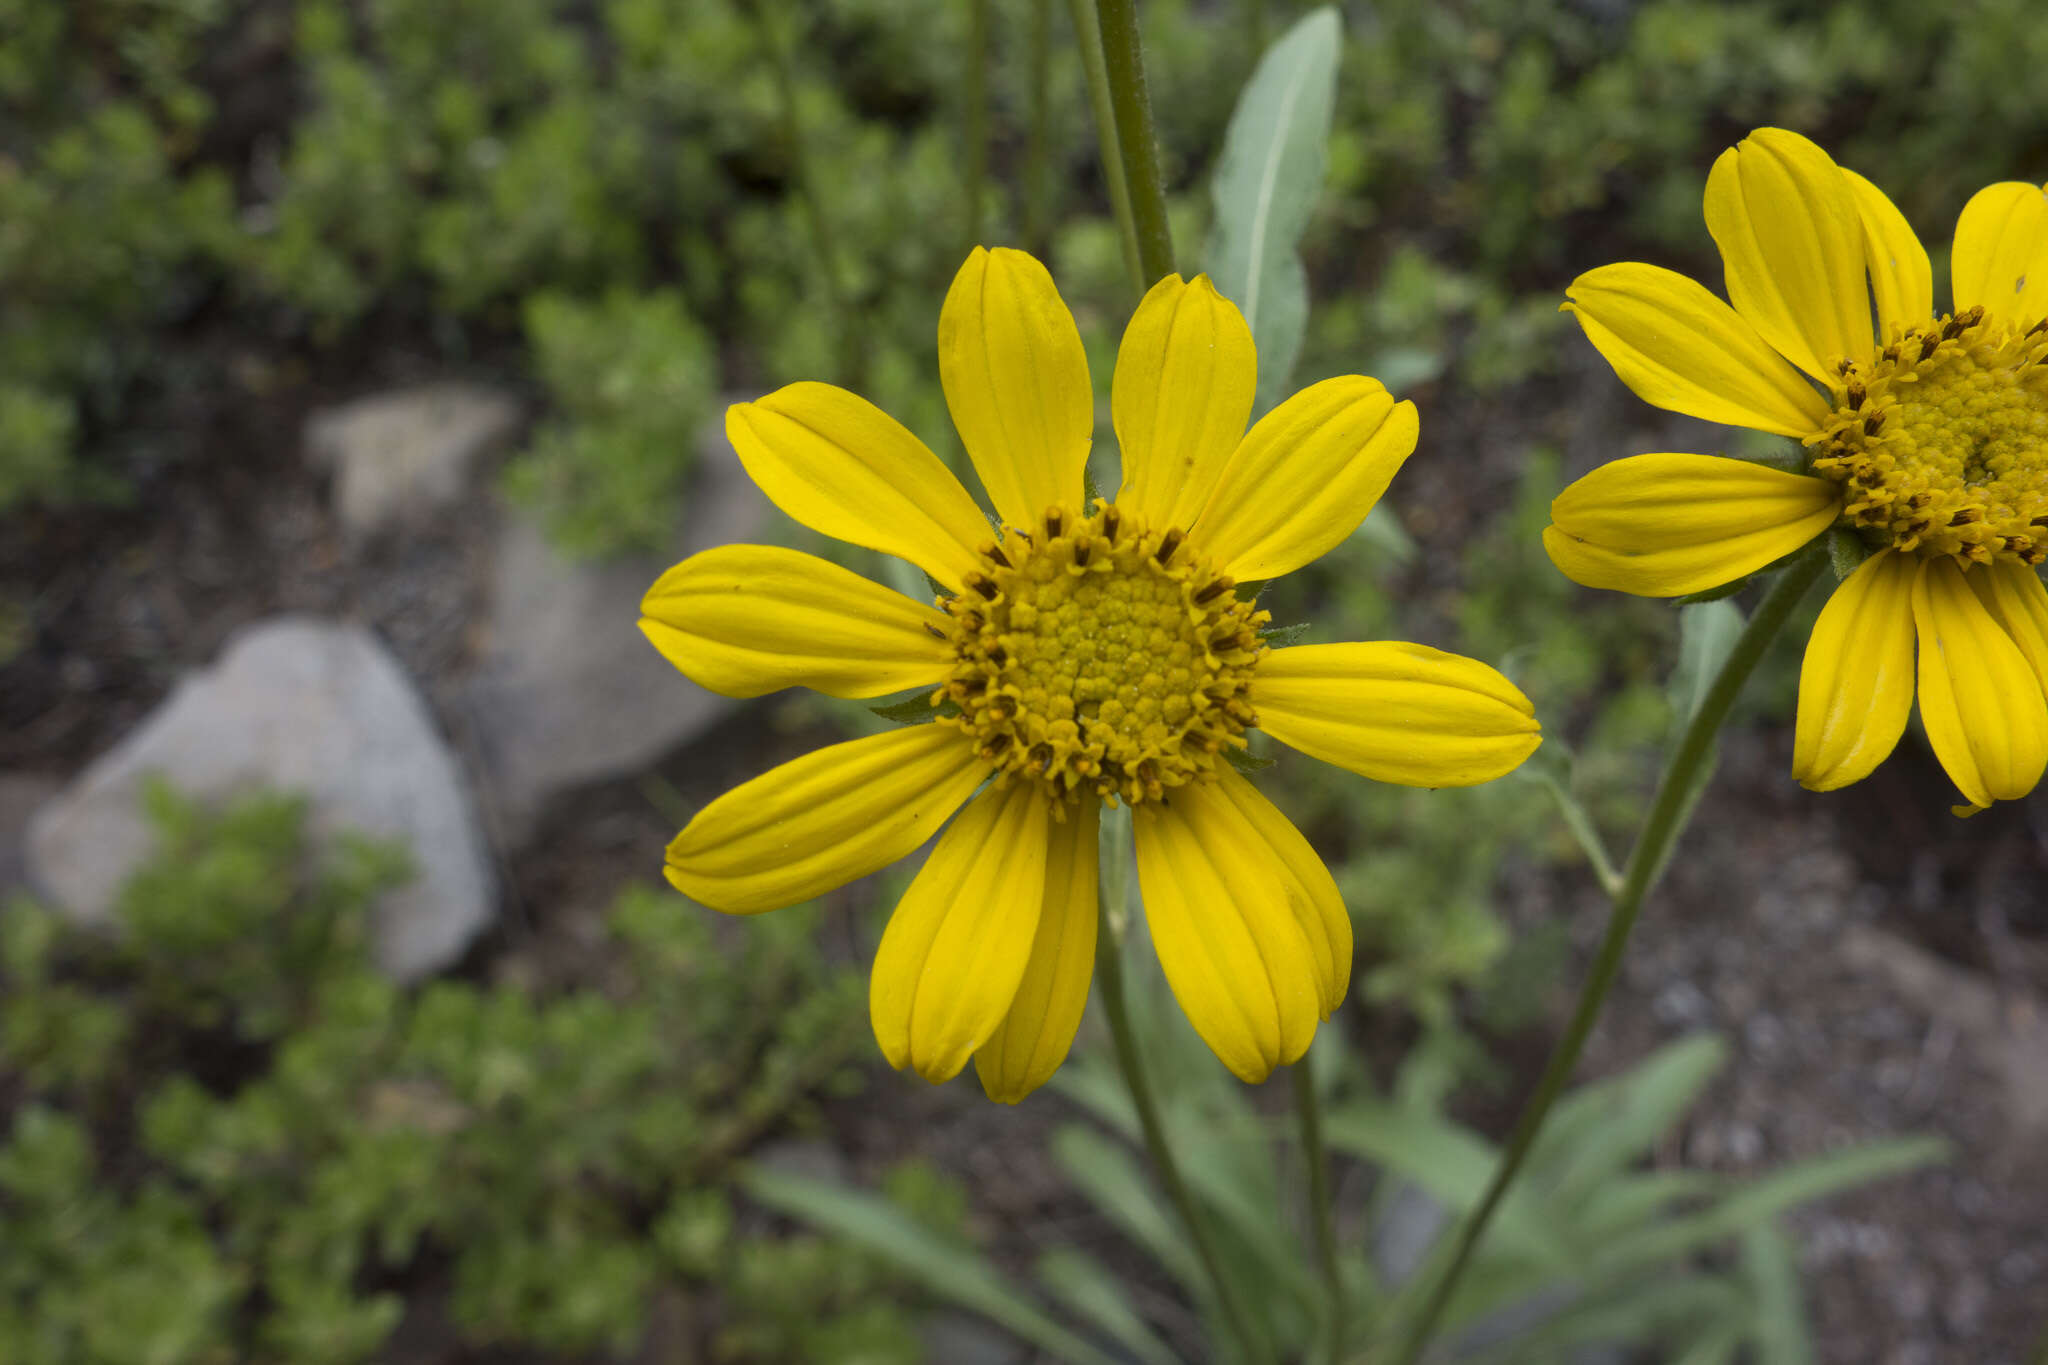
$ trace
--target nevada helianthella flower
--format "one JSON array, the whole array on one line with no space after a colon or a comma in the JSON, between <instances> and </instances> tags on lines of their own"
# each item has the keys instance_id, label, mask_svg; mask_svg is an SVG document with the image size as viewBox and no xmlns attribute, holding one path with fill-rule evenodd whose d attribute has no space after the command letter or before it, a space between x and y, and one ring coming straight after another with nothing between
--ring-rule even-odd
<instances>
[{"instance_id":1,"label":"nevada helianthella flower","mask_svg":"<svg viewBox=\"0 0 2048 1365\"><path fill-rule=\"evenodd\" d=\"M2010 181L1983 188L1963 208L1952 243L1952 312L1935 314L1928 255L1900 213L1878 188L1799 135L1766 127L1719 157L1707 180L1704 217L1721 254L1732 308L1693 280L1649 264L1615 264L1580 276L1565 305L1624 382L1646 401L1678 412L1791 437L1804 444L1803 474L1724 457L1663 453L1616 460L1579 480L1555 500L1544 542L1557 566L1579 583L1651 596L1682 596L1741 580L1838 525L1854 533L1867 555L1825 604L1806 649L1799 687L1793 775L1811 790L1836 789L1863 778L1896 747L1916 695L1930 745L1972 811L2029 793L2048 764L2048 595L2037 572L2048 547L2048 196L2037 185Z\"/></svg>"},{"instance_id":2,"label":"nevada helianthella flower","mask_svg":"<svg viewBox=\"0 0 2048 1365\"><path fill-rule=\"evenodd\" d=\"M1110 401L1124 469L1115 500L1082 501L1096 409L1079 332L1043 265L1018 251L976 249L956 276L939 318L940 381L961 440L995 511L992 520L926 445L862 397L822 383L798 383L729 410L726 429L749 474L779 507L816 531L910 561L944 589L931 607L793 549L736 545L697 554L664 574L644 599L642 629L682 673L722 694L747 698L797 684L849 699L927 688L932 720L824 748L742 784L704 807L667 848L665 875L690 898L741 915L804 901L938 841L890 917L872 969L871 1023L887 1060L941 1082L973 1060L990 1096L1014 1102L1047 1079L1067 1054L1085 1006L1097 944L1097 823L1105 802L1131 807L1144 912L1169 984L1197 1030L1233 1073L1252 1081L1297 1058L1348 987L1352 929L1333 879L1302 834L1225 759L1255 726L1309 754L1383 781L1429 786L1472 784L1510 771L1540 742L1528 700L1491 667L1414 644L1362 643L1269 648L1249 583L1282 575L1322 555L1354 530L1416 444L1417 414L1369 377L1333 378L1297 394L1250 428L1256 353L1244 318L1204 279L1164 278L1144 299L1121 341Z\"/></svg>"}]
</instances>

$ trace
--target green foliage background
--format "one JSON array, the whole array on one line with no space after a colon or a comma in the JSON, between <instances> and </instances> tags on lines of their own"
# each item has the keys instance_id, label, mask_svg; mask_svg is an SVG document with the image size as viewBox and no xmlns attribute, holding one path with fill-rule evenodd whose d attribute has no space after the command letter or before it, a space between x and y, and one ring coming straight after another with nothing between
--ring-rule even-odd
<instances>
[{"instance_id":1,"label":"green foliage background","mask_svg":"<svg viewBox=\"0 0 2048 1365\"><path fill-rule=\"evenodd\" d=\"M711 414L714 393L826 376L856 385L942 449L951 442L933 377L933 305L968 242L961 181L966 6L910 0L824 0L790 7L729 0L363 0L0 0L0 451L0 511L122 495L155 469L208 457L207 433L151 428L152 401L199 377L246 387L287 381L227 373L229 339L316 367L365 336L400 328L456 364L488 362L527 376L555 413L510 479L573 548L596 553L663 541L685 497L690 432ZM1701 172L1717 150L1757 123L1798 127L1886 186L1937 245L1972 187L2026 170L2048 152L2048 114L2030 94L2048 42L2025 0L1978 0L1942 11L1900 0L1579 4L1568 0L1384 0L1348 23L1328 189L1305 245L1316 302L1303 373L1369 370L1399 390L1448 372L1482 390L1543 374L1562 335L1553 305L1562 282L1593 261L1646 253L1676 264L1705 262L1697 208ZM1051 252L1069 299L1111 331L1126 305L1063 5L1051 5L1044 100L1026 58L1038 0L992 2L991 179L982 192L983 235ZM1155 0L1142 7L1183 251L1201 241L1202 181L1250 62L1296 7Z\"/></svg>"}]
</instances>

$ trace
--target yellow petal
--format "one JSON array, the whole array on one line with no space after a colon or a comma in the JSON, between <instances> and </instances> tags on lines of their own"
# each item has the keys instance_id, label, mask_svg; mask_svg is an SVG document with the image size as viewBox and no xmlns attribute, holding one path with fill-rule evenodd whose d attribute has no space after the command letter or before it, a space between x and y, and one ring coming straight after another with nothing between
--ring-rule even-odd
<instances>
[{"instance_id":1,"label":"yellow petal","mask_svg":"<svg viewBox=\"0 0 2048 1365\"><path fill-rule=\"evenodd\" d=\"M1544 545L1557 567L1577 583L1647 596L1680 596L1732 582L1794 551L1824 531L1839 513L1839 488L1832 482L1725 457L1657 452L1630 457L1601 466L1569 486L1552 504L1553 525L1544 531Z\"/></svg>"},{"instance_id":2,"label":"yellow petal","mask_svg":"<svg viewBox=\"0 0 2048 1365\"><path fill-rule=\"evenodd\" d=\"M1215 785L1215 793L1231 804L1246 823L1245 839L1262 841L1272 854L1292 910L1316 958L1321 1017L1326 1018L1340 1004L1348 988L1354 948L1352 924L1338 888L1326 865L1294 824L1244 777L1226 768Z\"/></svg>"},{"instance_id":3,"label":"yellow petal","mask_svg":"<svg viewBox=\"0 0 2048 1365\"><path fill-rule=\"evenodd\" d=\"M1835 590L1821 612L1806 648L1799 680L1793 775L1803 786L1816 791L1834 790L1864 778L1893 751L1907 723L1914 692L1912 585L1922 561L1886 549L1871 556Z\"/></svg>"},{"instance_id":4,"label":"yellow petal","mask_svg":"<svg viewBox=\"0 0 2048 1365\"><path fill-rule=\"evenodd\" d=\"M2048 692L2048 589L2033 568L2020 564L2002 562L1970 571L1965 576L1977 595L2029 662L2044 690Z\"/></svg>"},{"instance_id":5,"label":"yellow petal","mask_svg":"<svg viewBox=\"0 0 2048 1365\"><path fill-rule=\"evenodd\" d=\"M1050 826L1043 901L1026 969L1000 1027L973 1056L986 1094L1000 1102L1015 1104L1050 1078L1067 1056L1083 1015L1090 988L1098 925L1097 883L1099 802L1085 801Z\"/></svg>"},{"instance_id":6,"label":"yellow petal","mask_svg":"<svg viewBox=\"0 0 2048 1365\"><path fill-rule=\"evenodd\" d=\"M958 272L941 309L938 337L941 382L954 423L998 514L1010 525L1033 528L1051 503L1078 508L1094 422L1094 403L1084 350L1075 324L1044 266L1023 251L976 247Z\"/></svg>"},{"instance_id":7,"label":"yellow petal","mask_svg":"<svg viewBox=\"0 0 2048 1365\"><path fill-rule=\"evenodd\" d=\"M1348 375L1315 384L1278 405L1253 427L1230 457L1190 537L1220 571L1241 581L1276 578L1322 555L1351 534L1374 505L1417 443L1418 421L1413 403L1396 403L1376 379Z\"/></svg>"},{"instance_id":8,"label":"yellow petal","mask_svg":"<svg viewBox=\"0 0 2048 1365\"><path fill-rule=\"evenodd\" d=\"M2015 800L2031 792L2048 766L2048 699L2022 651L1981 602L1952 558L1929 559L1913 586L1912 607L1919 645L1918 687L1921 718L1938 760L1972 806L1983 808L1998 800Z\"/></svg>"},{"instance_id":9,"label":"yellow petal","mask_svg":"<svg viewBox=\"0 0 2048 1365\"><path fill-rule=\"evenodd\" d=\"M978 564L974 548L992 538L990 526L955 477L921 441L874 405L844 389L802 381L755 401L729 407L725 430L748 473L774 503L793 518L822 533L908 560L945 584L959 587Z\"/></svg>"},{"instance_id":10,"label":"yellow petal","mask_svg":"<svg viewBox=\"0 0 2048 1365\"><path fill-rule=\"evenodd\" d=\"M1840 379L1834 363L1846 356L1865 362L1874 352L1861 221L1853 192L1830 157L1808 139L1782 129L1764 127L1721 155L1710 173L1704 203L1706 222L1723 258L1728 294L1736 309L1770 345L1809 374L1831 385Z\"/></svg>"},{"instance_id":11,"label":"yellow petal","mask_svg":"<svg viewBox=\"0 0 2048 1365\"><path fill-rule=\"evenodd\" d=\"M1254 401L1257 354L1248 325L1233 303L1219 295L1206 275L1186 284L1178 274L1164 277L1147 293L1123 336L1112 386L1112 414L1123 460L1123 483L1115 501L1142 513L1149 525L1188 527L1205 504L1225 464L1244 435Z\"/></svg>"},{"instance_id":12,"label":"yellow petal","mask_svg":"<svg viewBox=\"0 0 2048 1365\"><path fill-rule=\"evenodd\" d=\"M640 628L660 652L685 675L708 689L730 697L753 697L791 686L805 686L841 698L867 698L939 681L950 667L951 650L928 626L942 630L947 619L934 610L818 557L778 547L731 545L700 552L665 572L643 598Z\"/></svg>"},{"instance_id":13,"label":"yellow petal","mask_svg":"<svg viewBox=\"0 0 2048 1365\"><path fill-rule=\"evenodd\" d=\"M1862 227L1866 267L1876 304L1879 333L1888 338L1893 328L1927 323L1933 316L1931 267L1926 251L1904 217L1885 194L1860 174L1843 167L1841 173L1851 188Z\"/></svg>"},{"instance_id":14,"label":"yellow petal","mask_svg":"<svg viewBox=\"0 0 2048 1365\"><path fill-rule=\"evenodd\" d=\"M1278 1065L1294 1062L1306 1051L1321 1013L1316 957L1284 891L1284 868L1231 802L1204 785L1178 787L1170 805L1146 802L1133 809L1138 872L1147 921L1167 981L1195 1030L1234 1074L1248 1082L1260 1082Z\"/></svg>"},{"instance_id":15,"label":"yellow petal","mask_svg":"<svg viewBox=\"0 0 2048 1365\"><path fill-rule=\"evenodd\" d=\"M1995 317L2008 322L2032 323L2048 312L2048 194L2042 187L2022 182L2001 182L1982 189L1969 200L1959 218L1953 243L1951 274L1956 311L1980 304Z\"/></svg>"},{"instance_id":16,"label":"yellow petal","mask_svg":"<svg viewBox=\"0 0 2048 1365\"><path fill-rule=\"evenodd\" d=\"M1801 438L1818 431L1829 407L1812 385L1728 305L1692 279L1649 264L1623 263L1592 270L1572 282L1564 308L1575 315L1588 338L1632 391L1652 405L1709 420Z\"/></svg>"},{"instance_id":17,"label":"yellow petal","mask_svg":"<svg viewBox=\"0 0 2048 1365\"><path fill-rule=\"evenodd\" d=\"M1263 731L1306 754L1380 781L1418 787L1466 786L1497 778L1521 764L1540 744L1540 728L1528 699L1506 678L1486 664L1415 643L1373 642L1301 646L1276 650L1260 659L1248 697Z\"/></svg>"},{"instance_id":18,"label":"yellow petal","mask_svg":"<svg viewBox=\"0 0 2048 1365\"><path fill-rule=\"evenodd\" d=\"M952 1078L1002 1024L1026 970L1046 893L1050 807L1041 790L1027 782L988 792L970 805L944 834L895 909L877 951L871 979L871 1021L883 1054L894 1068L911 1067L934 1084Z\"/></svg>"},{"instance_id":19,"label":"yellow petal","mask_svg":"<svg viewBox=\"0 0 2048 1365\"><path fill-rule=\"evenodd\" d=\"M910 853L930 837L988 774L989 766L957 729L937 724L907 726L814 751L734 788L707 805L667 847L667 880L691 898L728 913L755 913L803 901L874 871Z\"/></svg>"}]
</instances>

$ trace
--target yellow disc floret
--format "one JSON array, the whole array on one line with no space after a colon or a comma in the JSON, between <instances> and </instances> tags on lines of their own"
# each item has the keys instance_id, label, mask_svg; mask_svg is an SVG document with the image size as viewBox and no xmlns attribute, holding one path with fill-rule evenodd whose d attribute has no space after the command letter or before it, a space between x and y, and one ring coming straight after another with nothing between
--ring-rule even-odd
<instances>
[{"instance_id":1,"label":"yellow disc floret","mask_svg":"<svg viewBox=\"0 0 2048 1365\"><path fill-rule=\"evenodd\" d=\"M1180 529L1149 530L1134 515L1098 499L1095 514L1084 519L1061 507L1049 508L1035 532L1006 528L1003 541L982 546L983 565L956 596L942 600L956 659L947 682L931 699L949 711L941 720L965 730L1002 780L1035 780L1058 804L1091 796L1134 803L1164 799L1170 789L1211 776L1225 746L1241 746L1256 717L1245 699L1268 614L1236 596L1235 584L1193 555Z\"/></svg>"},{"instance_id":2,"label":"yellow disc floret","mask_svg":"<svg viewBox=\"0 0 2048 1365\"><path fill-rule=\"evenodd\" d=\"M2048 324L2006 326L1975 306L1954 316L1903 331L1868 365L1842 361L1838 405L1813 441L1813 471L1844 485L1844 516L1871 539L1899 550L1986 564L2002 560L2035 565L2048 558L2048 364Z\"/></svg>"}]
</instances>

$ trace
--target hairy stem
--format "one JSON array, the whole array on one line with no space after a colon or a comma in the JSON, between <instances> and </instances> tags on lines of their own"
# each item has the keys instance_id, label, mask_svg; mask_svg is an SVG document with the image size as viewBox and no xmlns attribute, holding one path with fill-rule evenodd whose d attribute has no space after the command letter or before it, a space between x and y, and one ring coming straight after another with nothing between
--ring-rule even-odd
<instances>
[{"instance_id":1,"label":"hairy stem","mask_svg":"<svg viewBox=\"0 0 2048 1365\"><path fill-rule=\"evenodd\" d=\"M1098 0L1098 19L1105 69L1119 149L1131 199L1132 225L1143 290L1173 271L1173 253L1134 0Z\"/></svg>"}]
</instances>

